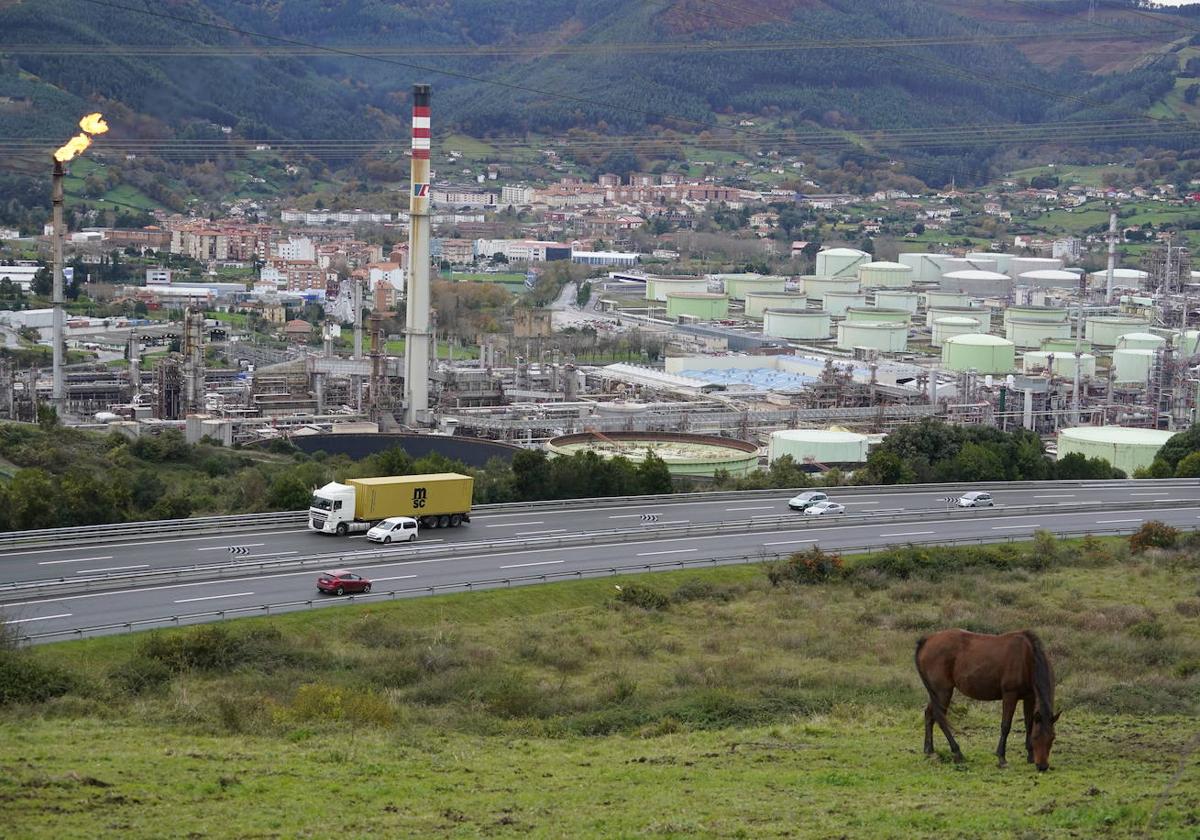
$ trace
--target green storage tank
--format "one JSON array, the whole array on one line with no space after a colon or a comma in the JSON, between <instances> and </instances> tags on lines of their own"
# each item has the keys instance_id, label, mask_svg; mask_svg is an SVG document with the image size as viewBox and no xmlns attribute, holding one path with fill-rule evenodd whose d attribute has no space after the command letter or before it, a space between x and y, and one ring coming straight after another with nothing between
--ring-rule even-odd
<instances>
[{"instance_id":1,"label":"green storage tank","mask_svg":"<svg viewBox=\"0 0 1200 840\"><path fill-rule=\"evenodd\" d=\"M677 318L684 315L707 321L723 319L728 317L729 305L729 299L725 294L690 292L667 292L667 317Z\"/></svg>"}]
</instances>

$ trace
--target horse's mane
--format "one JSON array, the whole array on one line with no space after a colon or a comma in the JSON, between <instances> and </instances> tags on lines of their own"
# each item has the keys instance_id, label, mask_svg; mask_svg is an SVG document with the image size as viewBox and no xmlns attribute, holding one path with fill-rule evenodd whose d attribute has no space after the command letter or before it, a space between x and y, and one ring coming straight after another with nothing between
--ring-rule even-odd
<instances>
[{"instance_id":1,"label":"horse's mane","mask_svg":"<svg viewBox=\"0 0 1200 840\"><path fill-rule=\"evenodd\" d=\"M1023 634L1030 644L1033 655L1033 678L1038 707L1046 721L1050 721L1054 714L1054 681L1050 666L1043 646L1038 636L1031 631L1025 630Z\"/></svg>"}]
</instances>

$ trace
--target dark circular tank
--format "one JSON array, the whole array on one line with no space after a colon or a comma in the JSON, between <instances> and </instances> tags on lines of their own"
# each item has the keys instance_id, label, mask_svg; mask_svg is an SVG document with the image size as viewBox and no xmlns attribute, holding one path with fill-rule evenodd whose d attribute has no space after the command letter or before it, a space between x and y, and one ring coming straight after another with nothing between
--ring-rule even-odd
<instances>
[{"instance_id":1,"label":"dark circular tank","mask_svg":"<svg viewBox=\"0 0 1200 840\"><path fill-rule=\"evenodd\" d=\"M356 460L399 446L415 459L434 452L474 467L483 467L490 458L498 457L509 463L521 447L495 441L455 436L408 434L329 434L292 436L291 442L307 454L323 451L329 454L344 454Z\"/></svg>"}]
</instances>

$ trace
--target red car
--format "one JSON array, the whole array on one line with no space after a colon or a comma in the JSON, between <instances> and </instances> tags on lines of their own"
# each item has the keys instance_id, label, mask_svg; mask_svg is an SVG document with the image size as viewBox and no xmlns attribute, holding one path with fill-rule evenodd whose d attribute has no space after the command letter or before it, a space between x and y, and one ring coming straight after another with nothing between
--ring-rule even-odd
<instances>
[{"instance_id":1,"label":"red car","mask_svg":"<svg viewBox=\"0 0 1200 840\"><path fill-rule=\"evenodd\" d=\"M317 589L322 592L335 594L339 596L348 593L366 593L371 591L371 581L348 570L335 570L322 573L317 582Z\"/></svg>"}]
</instances>

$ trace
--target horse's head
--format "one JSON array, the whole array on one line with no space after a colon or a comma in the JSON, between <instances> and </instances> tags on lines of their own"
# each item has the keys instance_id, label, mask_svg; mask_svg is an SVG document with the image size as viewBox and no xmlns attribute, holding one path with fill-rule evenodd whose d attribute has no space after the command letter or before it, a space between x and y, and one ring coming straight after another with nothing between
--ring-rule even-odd
<instances>
[{"instance_id":1,"label":"horse's head","mask_svg":"<svg viewBox=\"0 0 1200 840\"><path fill-rule=\"evenodd\" d=\"M1055 724L1061 715L1061 711L1050 717L1045 717L1040 709L1033 714L1032 743L1033 761L1038 771L1046 771L1049 766L1049 757L1055 738Z\"/></svg>"}]
</instances>

